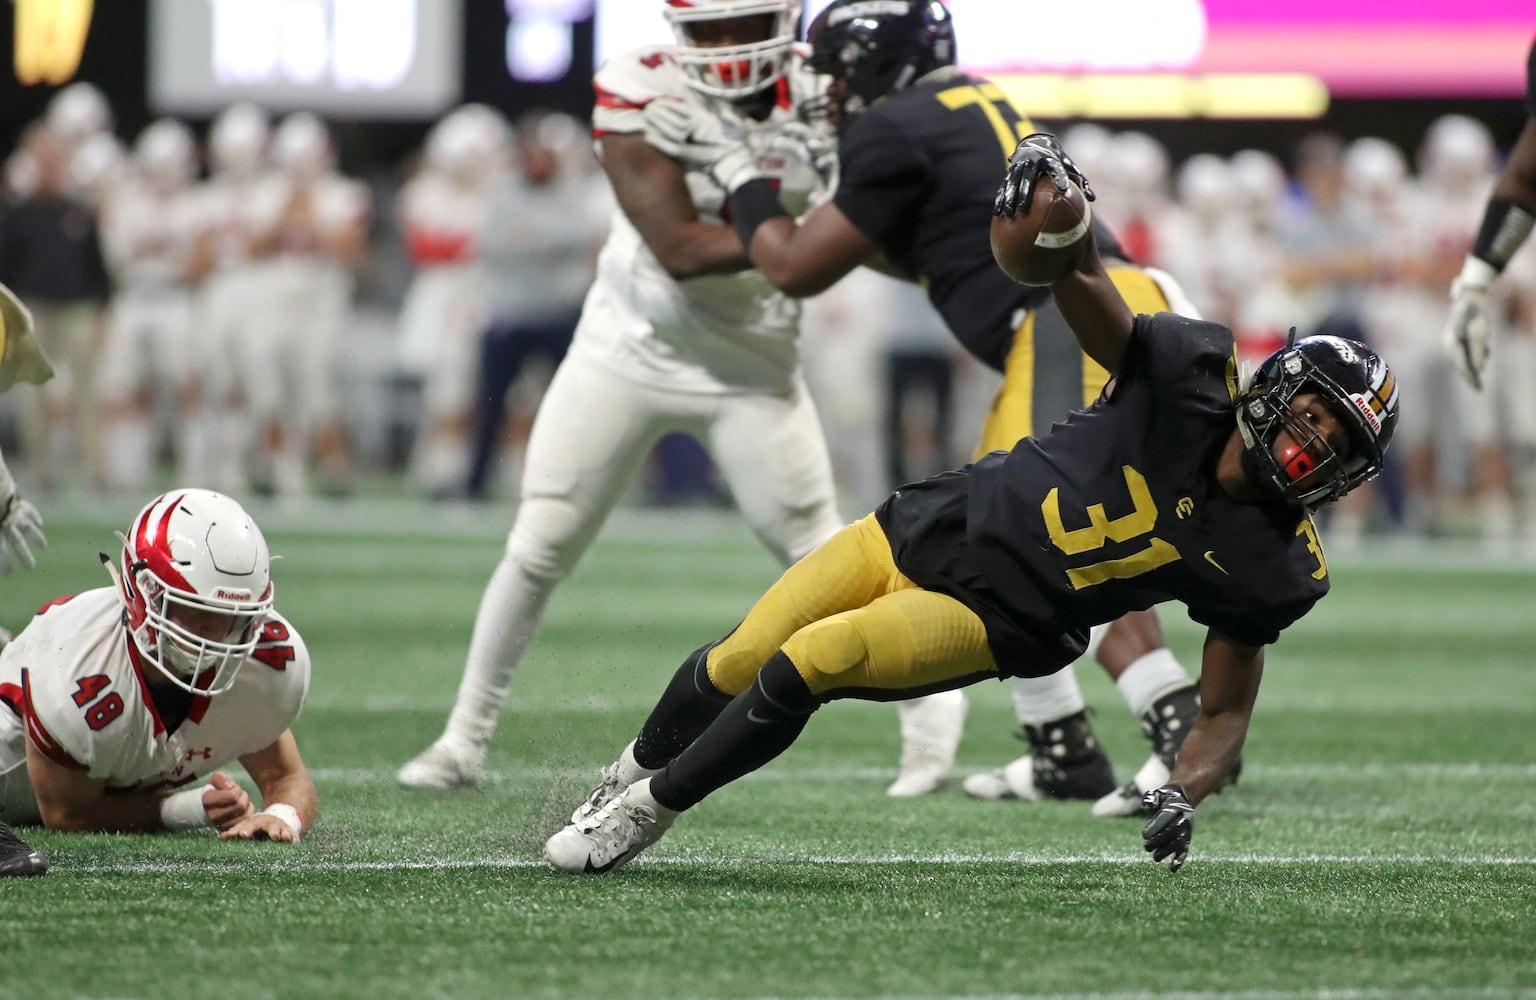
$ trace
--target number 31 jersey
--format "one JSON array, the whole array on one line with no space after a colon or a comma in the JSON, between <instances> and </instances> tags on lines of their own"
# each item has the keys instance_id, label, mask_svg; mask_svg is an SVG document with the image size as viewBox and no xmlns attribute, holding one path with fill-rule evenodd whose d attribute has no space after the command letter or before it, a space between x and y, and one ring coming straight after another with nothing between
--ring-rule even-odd
<instances>
[{"instance_id":1,"label":"number 31 jersey","mask_svg":"<svg viewBox=\"0 0 1536 1000\"><path fill-rule=\"evenodd\" d=\"M115 589L102 587L47 605L0 654L0 775L19 764L25 774L25 744L29 740L56 763L106 781L110 789L167 790L194 783L239 757L268 747L295 723L306 696L310 677L310 656L299 634L282 616L270 611L254 654L241 668L231 689L215 697L193 697L186 719L172 732L167 732L147 687L159 674L155 667L142 659L122 623L122 607ZM5 790L1 816L8 821L38 821L29 786L15 780L0 784Z\"/></svg>"},{"instance_id":2,"label":"number 31 jersey","mask_svg":"<svg viewBox=\"0 0 1536 1000\"><path fill-rule=\"evenodd\" d=\"M1236 366L1232 333L1225 327L1165 313L1138 316L1112 393L1054 426L1048 434L1023 439L1009 452L993 452L970 467L900 489L878 512L900 570L922 587L955 596L981 617L1003 672L1037 675L1050 672L1079 655L1089 627L1168 600L1183 601L1193 619L1241 643L1270 644L1329 590L1327 568L1313 522L1300 506L1237 502L1222 491L1213 476L1217 460L1235 431Z\"/></svg>"}]
</instances>

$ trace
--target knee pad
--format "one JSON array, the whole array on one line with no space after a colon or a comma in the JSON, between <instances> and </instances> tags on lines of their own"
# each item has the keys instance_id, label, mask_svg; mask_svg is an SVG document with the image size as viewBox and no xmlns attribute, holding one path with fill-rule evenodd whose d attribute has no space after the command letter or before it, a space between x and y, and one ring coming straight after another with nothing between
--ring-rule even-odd
<instances>
[{"instance_id":1,"label":"knee pad","mask_svg":"<svg viewBox=\"0 0 1536 1000\"><path fill-rule=\"evenodd\" d=\"M862 633L854 623L841 617L814 623L801 629L783 648L811 690L818 694L841 685L838 678L867 662L868 648Z\"/></svg>"},{"instance_id":2,"label":"knee pad","mask_svg":"<svg viewBox=\"0 0 1536 1000\"><path fill-rule=\"evenodd\" d=\"M589 516L580 508L564 498L528 497L522 501L506 545L506 555L532 577L541 581L552 582L562 580L573 570L590 543L596 527L588 524Z\"/></svg>"}]
</instances>

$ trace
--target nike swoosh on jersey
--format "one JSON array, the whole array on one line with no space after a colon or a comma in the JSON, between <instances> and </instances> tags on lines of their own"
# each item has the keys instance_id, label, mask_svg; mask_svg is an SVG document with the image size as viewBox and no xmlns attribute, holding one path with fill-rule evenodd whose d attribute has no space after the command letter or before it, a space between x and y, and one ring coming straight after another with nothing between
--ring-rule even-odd
<instances>
[{"instance_id":1,"label":"nike swoosh on jersey","mask_svg":"<svg viewBox=\"0 0 1536 1000\"><path fill-rule=\"evenodd\" d=\"M1213 566L1225 575L1230 575L1217 561L1214 557L1214 550L1206 550L1203 557Z\"/></svg>"}]
</instances>

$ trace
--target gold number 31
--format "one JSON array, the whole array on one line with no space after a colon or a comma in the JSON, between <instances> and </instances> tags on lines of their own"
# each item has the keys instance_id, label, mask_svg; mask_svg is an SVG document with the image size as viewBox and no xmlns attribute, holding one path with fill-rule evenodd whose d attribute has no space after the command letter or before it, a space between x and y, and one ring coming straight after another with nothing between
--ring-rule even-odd
<instances>
[{"instance_id":1,"label":"gold number 31","mask_svg":"<svg viewBox=\"0 0 1536 1000\"><path fill-rule=\"evenodd\" d=\"M1087 527L1068 530L1065 526L1060 513L1059 488L1053 488L1042 503L1041 510L1052 543L1067 556L1074 556L1100 549L1109 542L1126 542L1149 534L1154 530L1158 513L1144 477L1130 465L1122 466L1133 507L1130 513L1114 519L1108 517L1102 504L1090 504L1086 510L1089 520ZM1129 579L1178 560L1181 556L1174 546L1157 537L1147 537L1147 547L1129 556L1097 562L1083 567L1067 569L1068 580L1076 591L1114 579Z\"/></svg>"}]
</instances>

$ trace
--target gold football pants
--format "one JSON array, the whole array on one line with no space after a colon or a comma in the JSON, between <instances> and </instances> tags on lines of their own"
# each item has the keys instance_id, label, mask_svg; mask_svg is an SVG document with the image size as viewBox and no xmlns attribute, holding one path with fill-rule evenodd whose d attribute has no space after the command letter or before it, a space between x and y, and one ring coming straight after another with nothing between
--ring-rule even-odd
<instances>
[{"instance_id":1,"label":"gold football pants","mask_svg":"<svg viewBox=\"0 0 1536 1000\"><path fill-rule=\"evenodd\" d=\"M997 673L982 621L958 600L920 588L896 569L888 541L873 513L844 528L784 573L753 607L735 631L707 653L707 676L720 691L734 696L747 689L768 659L782 649L815 696L854 696L887 701L959 686Z\"/></svg>"},{"instance_id":2,"label":"gold football pants","mask_svg":"<svg viewBox=\"0 0 1536 1000\"><path fill-rule=\"evenodd\" d=\"M1005 363L1004 380L984 425L975 455L977 459L991 451L1011 449L1021 438L1046 431L1071 411L1088 406L1098 397L1109 377L1105 369L1082 352L1071 329L1052 302L1027 314L1017 330ZM1107 272L1133 314L1167 312L1169 305L1158 285L1137 267L1122 265L1107 267Z\"/></svg>"}]
</instances>

